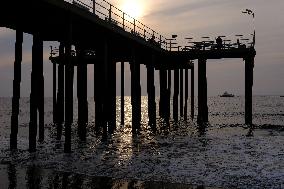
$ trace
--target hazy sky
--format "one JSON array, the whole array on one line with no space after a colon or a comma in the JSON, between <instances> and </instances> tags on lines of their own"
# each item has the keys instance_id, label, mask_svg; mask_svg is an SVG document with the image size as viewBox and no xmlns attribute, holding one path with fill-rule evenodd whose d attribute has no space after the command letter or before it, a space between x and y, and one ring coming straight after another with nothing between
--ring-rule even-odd
<instances>
[{"instance_id":1,"label":"hazy sky","mask_svg":"<svg viewBox=\"0 0 284 189\"><path fill-rule=\"evenodd\" d=\"M179 42L184 42L184 37L193 37L197 40L203 36L209 36L213 39L219 35L226 35L229 39L236 40L233 35L242 34L249 36L256 28L256 49L257 53L255 63L254 76L254 84L253 93L261 95L271 94L274 95L283 95L284 68L283 64L284 60L284 0L174 0L135 0L143 5L143 14L140 20L147 25L166 36L177 33ZM225 90L239 95L244 95L244 64L242 59L224 59L222 60L208 61L208 91L209 95L217 95L224 92ZM14 52L15 32L4 28L0 28L0 96L12 96L12 91ZM30 88L31 54L31 42L32 36L25 34L24 41L22 76L22 96L29 96ZM48 60L49 47L50 43L45 41L44 45L45 51L44 59L45 85L46 85L45 92L46 96L52 96L52 66ZM89 96L92 96L93 88L93 67L89 66ZM141 67L142 94L146 94L145 68ZM255 21L249 16L241 13L241 11L247 8L251 9L256 13ZM129 80L130 74L126 73L126 95L129 95L129 91L130 85ZM112 0L111 2L118 6L122 6L122 1ZM117 94L120 95L119 88L120 84L118 80ZM119 66L117 70L119 77ZM129 71L129 67L125 70Z\"/></svg>"}]
</instances>

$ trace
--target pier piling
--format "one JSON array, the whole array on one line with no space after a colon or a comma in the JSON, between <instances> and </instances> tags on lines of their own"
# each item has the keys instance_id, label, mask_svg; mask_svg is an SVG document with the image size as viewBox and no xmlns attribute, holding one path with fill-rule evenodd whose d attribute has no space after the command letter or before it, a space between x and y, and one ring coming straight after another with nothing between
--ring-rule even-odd
<instances>
[{"instance_id":1,"label":"pier piling","mask_svg":"<svg viewBox=\"0 0 284 189\"><path fill-rule=\"evenodd\" d=\"M86 128L88 120L88 110L87 91L87 65L84 61L83 63L84 50L82 49L76 49L78 58L77 75L77 88L78 108L78 135L80 139L80 140L85 141L86 139Z\"/></svg>"},{"instance_id":2,"label":"pier piling","mask_svg":"<svg viewBox=\"0 0 284 189\"><path fill-rule=\"evenodd\" d=\"M53 123L57 123L58 120L57 116L58 118L57 107L57 93L56 95L57 91L56 92L57 88L57 64L55 63L53 63Z\"/></svg>"},{"instance_id":3,"label":"pier piling","mask_svg":"<svg viewBox=\"0 0 284 189\"><path fill-rule=\"evenodd\" d=\"M188 116L188 69L185 69L185 97L184 112L184 119L187 120Z\"/></svg>"},{"instance_id":4,"label":"pier piling","mask_svg":"<svg viewBox=\"0 0 284 189\"><path fill-rule=\"evenodd\" d=\"M10 144L10 150L17 149L17 144L18 126L19 106L20 95L21 75L22 52L23 36L23 32L18 30L16 30L16 34L15 51L14 71L13 89L12 106L11 125Z\"/></svg>"},{"instance_id":5,"label":"pier piling","mask_svg":"<svg viewBox=\"0 0 284 189\"><path fill-rule=\"evenodd\" d=\"M43 75L42 71L43 57L43 42L38 34L34 34L33 36L32 57L32 62L31 83L30 104L30 113L29 134L29 151L31 152L35 152L36 150L37 127L38 123L37 122L39 116L39 140L43 142L44 134L44 121L43 116L44 118L43 106L41 101L44 100L43 96Z\"/></svg>"},{"instance_id":6,"label":"pier piling","mask_svg":"<svg viewBox=\"0 0 284 189\"><path fill-rule=\"evenodd\" d=\"M184 81L184 76L183 72L184 73L183 69L180 69L180 117L184 117L183 113L184 109L184 91L183 93L184 89L184 84L183 79Z\"/></svg>"},{"instance_id":7,"label":"pier piling","mask_svg":"<svg viewBox=\"0 0 284 189\"><path fill-rule=\"evenodd\" d=\"M131 63L130 62L131 76L131 95L132 113L132 131L134 134L138 132L140 130L141 112L141 93L140 74L140 65L137 60L134 52L133 54L133 59Z\"/></svg>"},{"instance_id":8,"label":"pier piling","mask_svg":"<svg viewBox=\"0 0 284 189\"><path fill-rule=\"evenodd\" d=\"M167 112L167 71L162 69L159 71L160 81L160 93L159 110L159 114L161 118L166 119L167 115L166 116Z\"/></svg>"},{"instance_id":9,"label":"pier piling","mask_svg":"<svg viewBox=\"0 0 284 189\"><path fill-rule=\"evenodd\" d=\"M249 57L245 58L245 124L250 125L251 127L252 123L252 96L253 78L254 61L254 57Z\"/></svg>"},{"instance_id":10,"label":"pier piling","mask_svg":"<svg viewBox=\"0 0 284 189\"><path fill-rule=\"evenodd\" d=\"M109 63L110 63L109 68L109 90L109 110L110 114L109 123L109 133L113 134L113 133L116 129L116 61L115 63L112 59Z\"/></svg>"},{"instance_id":11,"label":"pier piling","mask_svg":"<svg viewBox=\"0 0 284 189\"><path fill-rule=\"evenodd\" d=\"M154 129L156 129L156 109L155 92L154 75L155 74L154 63L154 58L152 54L152 62L149 64L147 64L147 83L148 101L148 109L149 125Z\"/></svg>"},{"instance_id":12,"label":"pier piling","mask_svg":"<svg viewBox=\"0 0 284 189\"><path fill-rule=\"evenodd\" d=\"M194 106L195 100L194 102L195 94L195 88L194 83L195 85L194 79L195 81L194 74L194 64L193 67L191 69L191 118L193 121L194 117Z\"/></svg>"},{"instance_id":13,"label":"pier piling","mask_svg":"<svg viewBox=\"0 0 284 189\"><path fill-rule=\"evenodd\" d=\"M124 96L125 80L124 82L125 78L125 67L124 62L121 62L121 125L124 125L125 123L125 118L124 111L125 101Z\"/></svg>"},{"instance_id":14,"label":"pier piling","mask_svg":"<svg viewBox=\"0 0 284 189\"><path fill-rule=\"evenodd\" d=\"M170 106L171 108L171 82L172 84L171 78L172 80L171 76L172 78L171 74L172 76L171 71L173 70L168 70L168 82L167 97L167 116L166 116L168 120L170 119L171 115L170 108L171 110Z\"/></svg>"},{"instance_id":15,"label":"pier piling","mask_svg":"<svg viewBox=\"0 0 284 189\"><path fill-rule=\"evenodd\" d=\"M95 129L97 133L103 128L103 93L102 88L103 90L104 85L102 81L102 78L104 78L103 72L101 71L102 69L102 65L103 61L101 57L99 57L97 62L94 63L94 91L95 109Z\"/></svg>"},{"instance_id":16,"label":"pier piling","mask_svg":"<svg viewBox=\"0 0 284 189\"><path fill-rule=\"evenodd\" d=\"M65 70L65 137L64 152L66 153L70 153L71 151L71 126L73 122L73 87L74 67L71 61L72 55L72 51L71 47L72 43L72 25L70 22L69 25L67 32L67 38L65 44L65 65L66 63Z\"/></svg>"},{"instance_id":17,"label":"pier piling","mask_svg":"<svg viewBox=\"0 0 284 189\"><path fill-rule=\"evenodd\" d=\"M208 121L208 116L207 97L207 87L206 68L206 59L199 59L198 62L198 118L197 122L200 124L207 123Z\"/></svg>"},{"instance_id":18,"label":"pier piling","mask_svg":"<svg viewBox=\"0 0 284 189\"><path fill-rule=\"evenodd\" d=\"M174 72L174 88L173 103L173 117L175 121L178 121L178 104L179 88L179 69L175 69Z\"/></svg>"},{"instance_id":19,"label":"pier piling","mask_svg":"<svg viewBox=\"0 0 284 189\"><path fill-rule=\"evenodd\" d=\"M58 75L58 83L56 108L56 115L57 133L57 140L61 140L62 134L63 125L65 112L64 113L64 108L65 102L64 104L65 94L65 67L64 65L65 61L64 48L64 44L62 43L60 43L59 48L59 56Z\"/></svg>"}]
</instances>

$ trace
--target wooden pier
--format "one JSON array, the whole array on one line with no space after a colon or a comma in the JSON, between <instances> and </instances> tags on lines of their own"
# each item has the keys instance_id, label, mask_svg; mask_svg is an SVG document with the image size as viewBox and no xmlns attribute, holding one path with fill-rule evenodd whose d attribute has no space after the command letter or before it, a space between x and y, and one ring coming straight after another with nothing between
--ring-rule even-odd
<instances>
[{"instance_id":1,"label":"wooden pier","mask_svg":"<svg viewBox=\"0 0 284 189\"><path fill-rule=\"evenodd\" d=\"M141 98L140 65L145 65L147 69L147 84L149 125L155 130L156 126L156 109L154 76L159 71L160 92L159 109L159 116L167 122L172 118L176 121L188 119L189 79L191 73L191 97L190 118L194 120L194 65L193 60L198 60L198 110L197 123L202 124L208 122L207 89L206 65L208 59L237 58L245 60L245 121L247 125L252 125L252 95L254 58L256 54L254 47L239 48L185 49L181 51L171 51L167 39L142 23L129 16L104 0L96 1L90 1L90 6L79 1L75 4L69 3L62 0L23 0L18 2L5 1L1 3L0 18L0 26L16 30L14 73L10 144L11 149L17 149L18 120L19 112L23 32L33 35L30 106L29 145L30 152L36 151L37 137L37 130L39 130L38 141L44 141L44 97L43 56L43 41L56 41L60 43L59 47L52 50L50 59L53 64L53 120L57 127L57 139L61 140L63 125L65 129L65 141L64 150L67 154L72 151L71 136L71 126L73 122L73 91L74 67L77 66L77 79L80 83L77 90L78 106L78 136L82 141L86 140L86 128L88 121L87 78L88 65L94 65L94 79L95 125L96 131L106 137L116 131L116 64L121 62L121 124L124 125L124 67L126 63L130 63L131 77L132 133L138 133L141 125ZM171 111L171 96L173 96L173 106ZM104 11L95 8L100 5ZM170 91L173 85L174 90Z\"/></svg>"}]
</instances>

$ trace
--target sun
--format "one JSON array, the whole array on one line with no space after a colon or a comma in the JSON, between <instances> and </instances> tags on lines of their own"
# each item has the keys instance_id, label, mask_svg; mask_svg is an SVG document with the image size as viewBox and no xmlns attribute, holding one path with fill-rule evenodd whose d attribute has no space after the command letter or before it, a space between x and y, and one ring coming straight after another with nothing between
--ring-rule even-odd
<instances>
[{"instance_id":1,"label":"sun","mask_svg":"<svg viewBox=\"0 0 284 189\"><path fill-rule=\"evenodd\" d=\"M132 17L133 17L137 19L141 18L143 13L143 7L142 3L138 0L124 0L122 5L122 9L124 12Z\"/></svg>"}]
</instances>

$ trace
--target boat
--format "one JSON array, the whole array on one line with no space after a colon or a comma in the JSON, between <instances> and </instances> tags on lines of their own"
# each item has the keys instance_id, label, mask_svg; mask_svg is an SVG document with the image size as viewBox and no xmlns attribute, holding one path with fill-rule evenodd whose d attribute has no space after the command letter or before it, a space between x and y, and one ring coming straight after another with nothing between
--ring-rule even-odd
<instances>
[{"instance_id":1,"label":"boat","mask_svg":"<svg viewBox=\"0 0 284 189\"><path fill-rule=\"evenodd\" d=\"M226 91L221 95L219 96L222 97L234 97L236 95L230 94Z\"/></svg>"},{"instance_id":2,"label":"boat","mask_svg":"<svg viewBox=\"0 0 284 189\"><path fill-rule=\"evenodd\" d=\"M284 97L284 96L280 96L280 97Z\"/></svg>"}]
</instances>

